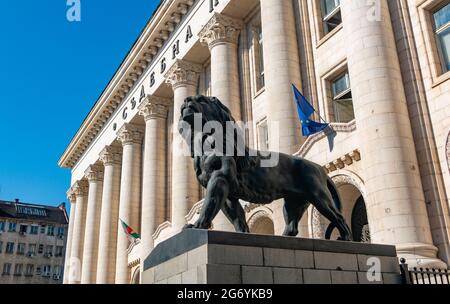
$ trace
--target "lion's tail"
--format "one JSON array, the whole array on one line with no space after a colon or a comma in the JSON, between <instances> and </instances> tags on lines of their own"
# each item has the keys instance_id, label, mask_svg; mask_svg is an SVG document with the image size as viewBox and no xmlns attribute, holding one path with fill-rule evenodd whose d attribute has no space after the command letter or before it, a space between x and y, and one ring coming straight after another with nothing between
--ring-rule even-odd
<instances>
[{"instance_id":1,"label":"lion's tail","mask_svg":"<svg viewBox=\"0 0 450 304\"><path fill-rule=\"evenodd\" d=\"M337 210L342 211L342 206L340 196L337 190L336 186L330 177L327 177L327 187L331 194L332 195L333 201Z\"/></svg>"},{"instance_id":2,"label":"lion's tail","mask_svg":"<svg viewBox=\"0 0 450 304\"><path fill-rule=\"evenodd\" d=\"M327 177L327 187L331 194L336 209L340 212L342 211L342 206L340 196L337 190L336 186L330 177ZM325 235L325 239L329 240L333 231L336 227L331 222L330 224L327 228Z\"/></svg>"}]
</instances>

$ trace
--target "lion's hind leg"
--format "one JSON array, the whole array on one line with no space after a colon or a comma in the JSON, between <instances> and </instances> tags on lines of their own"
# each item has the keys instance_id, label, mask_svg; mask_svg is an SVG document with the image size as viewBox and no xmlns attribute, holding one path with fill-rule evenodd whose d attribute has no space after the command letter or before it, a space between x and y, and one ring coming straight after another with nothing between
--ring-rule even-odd
<instances>
[{"instance_id":1,"label":"lion's hind leg","mask_svg":"<svg viewBox=\"0 0 450 304\"><path fill-rule=\"evenodd\" d=\"M290 196L284 198L285 202L283 210L283 213L286 225L285 230L283 234L285 236L298 236L298 225L300 220L310 204L305 200L301 197L297 196Z\"/></svg>"},{"instance_id":2,"label":"lion's hind leg","mask_svg":"<svg viewBox=\"0 0 450 304\"><path fill-rule=\"evenodd\" d=\"M350 241L352 238L350 229L346 223L341 213L335 208L332 197L331 193L327 190L319 190L315 192L312 196L311 202L322 215L326 218L339 230L340 236L339 240L343 240Z\"/></svg>"}]
</instances>

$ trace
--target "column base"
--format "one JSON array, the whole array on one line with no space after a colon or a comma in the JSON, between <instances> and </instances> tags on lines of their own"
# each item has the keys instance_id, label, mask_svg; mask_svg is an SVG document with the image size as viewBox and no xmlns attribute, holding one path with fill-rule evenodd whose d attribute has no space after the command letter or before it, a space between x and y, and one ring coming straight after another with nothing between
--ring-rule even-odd
<instances>
[{"instance_id":1,"label":"column base","mask_svg":"<svg viewBox=\"0 0 450 304\"><path fill-rule=\"evenodd\" d=\"M432 245L421 243L408 243L396 245L397 254L399 258L405 258L407 263L409 267L425 268L446 269L448 268L448 265L437 257L438 248Z\"/></svg>"}]
</instances>

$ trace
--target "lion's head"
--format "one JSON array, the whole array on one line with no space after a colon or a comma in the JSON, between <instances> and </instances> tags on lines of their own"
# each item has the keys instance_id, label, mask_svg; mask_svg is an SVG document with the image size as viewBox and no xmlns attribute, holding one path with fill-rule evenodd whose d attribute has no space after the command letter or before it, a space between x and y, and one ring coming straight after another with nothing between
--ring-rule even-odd
<instances>
[{"instance_id":1,"label":"lion's head","mask_svg":"<svg viewBox=\"0 0 450 304\"><path fill-rule=\"evenodd\" d=\"M249 154L249 149L245 144L243 131L237 125L233 125L237 128L232 130L232 136L227 136L228 134L227 122L237 123L236 122L232 115L230 110L215 97L207 97L202 95L187 97L181 107L180 123L186 123L191 127L191 131L187 137L184 128L180 127L179 131L183 136L186 141L190 141L191 149L194 147L194 134L199 134L201 131L202 144L207 140L212 138L216 131L209 132L205 132L205 125L209 122L217 122L222 126L223 148L227 147L227 141L231 138L234 156L239 167L243 168L250 163L248 156ZM244 143L242 147L237 147L237 142ZM201 117L201 123L195 121ZM228 155L229 151L221 151L223 152ZM195 153L191 150L193 155Z\"/></svg>"},{"instance_id":2,"label":"lion's head","mask_svg":"<svg viewBox=\"0 0 450 304\"><path fill-rule=\"evenodd\" d=\"M215 97L208 97L201 95L193 96L186 98L181 108L181 114L180 121L187 122L193 129L194 125L194 118L195 114L202 114L202 129L204 126L204 124L210 121L216 121L224 125L228 121L235 122L230 110L224 105Z\"/></svg>"}]
</instances>

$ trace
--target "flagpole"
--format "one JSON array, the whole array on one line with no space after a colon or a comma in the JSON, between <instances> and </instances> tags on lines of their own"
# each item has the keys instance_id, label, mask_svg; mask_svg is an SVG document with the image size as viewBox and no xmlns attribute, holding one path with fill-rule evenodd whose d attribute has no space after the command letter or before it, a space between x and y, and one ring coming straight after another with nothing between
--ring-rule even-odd
<instances>
[{"instance_id":1,"label":"flagpole","mask_svg":"<svg viewBox=\"0 0 450 304\"><path fill-rule=\"evenodd\" d=\"M323 119L321 115L315 110L314 110L322 121L323 122L329 124L325 119Z\"/></svg>"}]
</instances>

